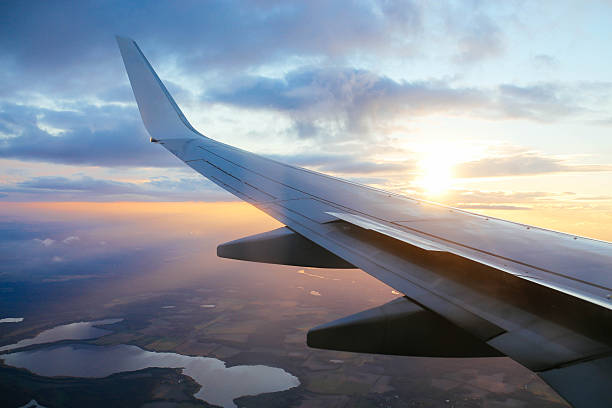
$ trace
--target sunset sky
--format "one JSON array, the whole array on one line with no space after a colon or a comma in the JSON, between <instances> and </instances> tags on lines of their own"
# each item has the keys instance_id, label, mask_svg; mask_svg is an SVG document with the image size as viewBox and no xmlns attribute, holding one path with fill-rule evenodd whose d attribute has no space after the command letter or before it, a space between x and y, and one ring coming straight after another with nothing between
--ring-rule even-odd
<instances>
[{"instance_id":1,"label":"sunset sky","mask_svg":"<svg viewBox=\"0 0 612 408\"><path fill-rule=\"evenodd\" d=\"M27 207L45 209L57 206L87 211L86 202L132 202L115 208L134 210L141 201L229 201L236 200L156 145L148 142L114 38L116 33L135 39L192 124L209 137L290 163L411 196L612 242L612 1L380 1L194 1L142 3L121 0L101 2L0 2L0 200L6 202L81 202ZM0 204L0 214L16 211L15 204Z\"/></svg>"}]
</instances>

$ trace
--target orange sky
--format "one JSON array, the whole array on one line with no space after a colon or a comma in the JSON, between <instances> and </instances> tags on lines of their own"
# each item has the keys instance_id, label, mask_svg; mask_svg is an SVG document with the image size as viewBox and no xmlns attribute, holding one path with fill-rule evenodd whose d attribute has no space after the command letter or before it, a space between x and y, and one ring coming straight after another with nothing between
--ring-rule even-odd
<instances>
[{"instance_id":1,"label":"orange sky","mask_svg":"<svg viewBox=\"0 0 612 408\"><path fill-rule=\"evenodd\" d=\"M231 236L231 230L247 231L251 234L279 227L280 223L248 204L241 202L112 202L108 203L88 202L50 202L16 203L0 203L0 215L22 215L31 220L75 221L85 219L107 219L115 224L127 220L149 220L148 227L143 236L152 231L170 236L190 228L195 235L204 232L210 233L212 229L219 234L219 242L223 242L223 236ZM612 241L612 214L604 208L593 208L587 211L583 206L557 208L551 205L522 210L503 210L483 209L475 212L523 223L602 240Z\"/></svg>"}]
</instances>

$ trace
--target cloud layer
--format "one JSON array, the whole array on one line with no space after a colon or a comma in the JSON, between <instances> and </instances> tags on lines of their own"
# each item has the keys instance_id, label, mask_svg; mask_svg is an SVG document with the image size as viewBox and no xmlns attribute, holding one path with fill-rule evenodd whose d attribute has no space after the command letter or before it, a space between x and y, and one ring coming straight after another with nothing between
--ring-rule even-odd
<instances>
[{"instance_id":1,"label":"cloud layer","mask_svg":"<svg viewBox=\"0 0 612 408\"><path fill-rule=\"evenodd\" d=\"M612 80L597 70L608 72L607 42L572 28L593 26L607 32L591 15L604 15L609 6L580 5L579 15L558 7L517 2L491 3L470 1L427 2L404 0L330 2L322 0L299 2L244 0L168 3L112 0L105 2L4 2L0 4L0 157L7 163L20 163L17 169L0 168L0 200L154 200L207 199L229 197L195 174L187 177L177 170L183 164L159 147L148 143L114 39L115 33L135 38L191 121L209 135L295 164L395 190L422 193L413 183L421 175L419 146L432 142L460 141L465 146L485 140L490 146L505 142L517 146L517 152L469 154L454 161L455 175L467 179L563 174L597 174L611 170L609 135ZM450 203L465 206L528 207L513 195L493 201L466 200L465 194L486 190L473 183L470 191L459 190ZM52 170L62 165L72 166L71 174L40 171L47 163ZM576 154L576 140L581 138L586 154ZM513 187L519 190L537 190L541 188Z\"/></svg>"},{"instance_id":2,"label":"cloud layer","mask_svg":"<svg viewBox=\"0 0 612 408\"><path fill-rule=\"evenodd\" d=\"M234 201L233 195L225 192L206 179L195 174L195 177L177 179L164 177L147 179L138 183L105 179L98 179L86 176L68 177L47 176L41 177L33 177L10 185L0 186L0 192L5 192L7 201L217 201Z\"/></svg>"},{"instance_id":3,"label":"cloud layer","mask_svg":"<svg viewBox=\"0 0 612 408\"><path fill-rule=\"evenodd\" d=\"M560 158L544 156L528 152L520 154L507 156L489 157L475 161L460 163L456 168L455 173L457 177L493 177L516 176L524 176L551 173L576 172L589 172L612 171L612 165L573 165L568 163Z\"/></svg>"}]
</instances>

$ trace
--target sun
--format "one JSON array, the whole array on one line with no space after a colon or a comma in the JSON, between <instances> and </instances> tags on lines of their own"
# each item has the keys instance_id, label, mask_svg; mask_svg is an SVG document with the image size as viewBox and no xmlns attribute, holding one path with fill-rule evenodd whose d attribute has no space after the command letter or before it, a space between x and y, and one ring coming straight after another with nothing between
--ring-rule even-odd
<instances>
[{"instance_id":1,"label":"sun","mask_svg":"<svg viewBox=\"0 0 612 408\"><path fill-rule=\"evenodd\" d=\"M417 177L416 184L423 189L426 195L431 196L440 196L447 192L452 188L454 181L453 168L457 160L455 155L448 151L435 149L435 151L424 154L422 158L418 163L418 168L419 176Z\"/></svg>"}]
</instances>

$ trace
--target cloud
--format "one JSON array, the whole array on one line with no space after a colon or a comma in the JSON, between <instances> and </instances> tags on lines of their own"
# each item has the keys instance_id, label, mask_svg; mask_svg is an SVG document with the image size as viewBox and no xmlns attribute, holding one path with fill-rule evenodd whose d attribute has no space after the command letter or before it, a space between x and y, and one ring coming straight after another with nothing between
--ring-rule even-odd
<instances>
[{"instance_id":1,"label":"cloud","mask_svg":"<svg viewBox=\"0 0 612 408\"><path fill-rule=\"evenodd\" d=\"M198 175L194 175L193 179L187 177L176 179L157 177L139 182L131 182L92 178L87 176L65 177L55 177L51 176L35 177L0 187L0 191L6 194L5 200L10 201L122 201L221 201L233 200L233 196L223 191L209 181ZM72 242L76 240L68 238Z\"/></svg>"},{"instance_id":2,"label":"cloud","mask_svg":"<svg viewBox=\"0 0 612 408\"><path fill-rule=\"evenodd\" d=\"M579 200L590 201L605 201L612 200L612 196L608 195L602 195L598 196L590 196L576 198Z\"/></svg>"},{"instance_id":3,"label":"cloud","mask_svg":"<svg viewBox=\"0 0 612 408\"><path fill-rule=\"evenodd\" d=\"M80 238L77 236L70 236L66 238L62 241L65 244L70 244L74 242L80 241Z\"/></svg>"},{"instance_id":4,"label":"cloud","mask_svg":"<svg viewBox=\"0 0 612 408\"><path fill-rule=\"evenodd\" d=\"M455 176L464 178L485 177L524 176L551 173L574 172L589 172L612 171L612 166L604 165L572 165L559 158L543 156L535 153L527 152L515 155L496 157L488 157L475 161L462 163L456 166L454 170Z\"/></svg>"},{"instance_id":5,"label":"cloud","mask_svg":"<svg viewBox=\"0 0 612 408\"><path fill-rule=\"evenodd\" d=\"M86 176L75 179L60 177L44 176L46 177L37 177L17 183L17 188L37 190L63 191L76 192L90 192L94 191L103 194L116 194L131 193L140 189L141 187L133 183L122 182L100 179L95 179Z\"/></svg>"},{"instance_id":6,"label":"cloud","mask_svg":"<svg viewBox=\"0 0 612 408\"><path fill-rule=\"evenodd\" d=\"M488 191L456 189L448 191L443 197L440 197L440 201L447 205L468 210L530 210L544 204L565 202L572 193L554 194L549 192L535 191L512 192L508 191Z\"/></svg>"},{"instance_id":7,"label":"cloud","mask_svg":"<svg viewBox=\"0 0 612 408\"><path fill-rule=\"evenodd\" d=\"M559 65L559 61L554 56L546 54L538 54L533 57L533 61L538 68L542 68L549 69L557 67Z\"/></svg>"},{"instance_id":8,"label":"cloud","mask_svg":"<svg viewBox=\"0 0 612 408\"><path fill-rule=\"evenodd\" d=\"M2 262L0 273L0 280L17 282L46 280L50 282L59 282L69 279L110 276L136 270L149 270L162 262L159 246L167 246L167 242L175 242L175 234L169 234L174 238L167 238L165 245L158 240L150 241L146 239L132 240L126 237L126 231L145 230L150 223L141 217L123 217L120 223L110 223L104 209L100 211L87 206L82 207L84 211L80 216L76 216L60 206L51 211L39 210L30 211L27 206L12 205L7 211L15 215L18 220L12 221L0 220L0 258ZM46 246L42 243L43 239L33 239L36 235L44 237L64 237L79 236L78 251L74 245L57 245L62 241ZM103 246L99 242L104 239L109 243ZM62 212L68 217L55 217ZM123 265L118 272L117 265Z\"/></svg>"},{"instance_id":9,"label":"cloud","mask_svg":"<svg viewBox=\"0 0 612 408\"><path fill-rule=\"evenodd\" d=\"M226 104L245 108L274 110L287 114L295 123L299 135L309 137L322 130L326 136L341 135L347 133L362 133L372 129L378 129L390 126L388 121L398 118L435 113L450 113L460 111L466 111L486 105L488 96L479 90L468 88L455 88L443 81L418 81L412 82L398 81L369 71L349 68L322 68L312 67L292 71L280 79L250 76L233 81L225 86L207 91L205 95L205 101Z\"/></svg>"},{"instance_id":10,"label":"cloud","mask_svg":"<svg viewBox=\"0 0 612 408\"><path fill-rule=\"evenodd\" d=\"M298 63L304 61L337 65L365 55L375 58L411 58L429 54L441 41L452 44L451 49L460 49L457 58L466 62L474 62L500 52L503 35L490 12L476 3L438 6L410 0L360 1L331 2L323 0L300 2L235 0L184 1L179 8L173 3L159 2L143 4L135 0L110 0L93 6L87 2L0 2L0 13L3 17L0 32L0 98L21 103L35 97L54 100L83 99L122 102L132 102L114 38L115 34L128 35L136 39L162 74L168 72L185 83L202 84L213 78L215 82L258 67ZM444 15L444 24L438 24L440 14Z\"/></svg>"},{"instance_id":11,"label":"cloud","mask_svg":"<svg viewBox=\"0 0 612 408\"><path fill-rule=\"evenodd\" d=\"M358 158L364 156L368 153L357 150L349 154L310 153L293 155L271 155L267 156L277 160L295 165L312 169L323 172L348 175L368 175L385 174L389 175L413 171L416 167L416 161L412 160L396 161L392 162L388 161L377 161Z\"/></svg>"},{"instance_id":12,"label":"cloud","mask_svg":"<svg viewBox=\"0 0 612 408\"><path fill-rule=\"evenodd\" d=\"M522 86L507 84L485 88L454 85L450 80L400 81L367 70L342 67L303 67L286 73L282 78L258 76L245 76L208 89L203 95L203 100L208 103L218 103L247 109L275 111L287 116L293 121L295 134L307 138L324 136L326 140L388 133L402 127L413 118L431 115L462 116L477 116L493 119L526 119L542 122L565 120L569 118L589 118L600 117L602 113L585 107L602 98L606 98L612 83L580 83L572 86L555 83L540 83Z\"/></svg>"},{"instance_id":13,"label":"cloud","mask_svg":"<svg viewBox=\"0 0 612 408\"><path fill-rule=\"evenodd\" d=\"M326 142L366 137L373 138L401 128L412 118L435 114L452 115L482 115L494 118L524 118L540 121L553 121L592 113L582 106L584 99L594 98L610 88L610 84L587 84L574 90L554 84L541 84L530 86L502 85L495 89L482 89L454 86L442 80L414 81L399 81L368 71L349 68L311 68L292 70L282 78L270 78L259 76L245 76L207 90L203 97L205 104L214 103L255 110L270 110L287 116L293 124L293 133L304 138L325 138ZM181 165L180 161L150 143L135 106L79 104L74 102L61 107L51 108L6 103L0 107L0 157L17 159L77 165L149 167L173 167ZM345 173L356 172L346 168Z\"/></svg>"},{"instance_id":14,"label":"cloud","mask_svg":"<svg viewBox=\"0 0 612 408\"><path fill-rule=\"evenodd\" d=\"M579 100L584 90L577 89L571 94L568 88L557 84L546 83L526 86L521 86L510 84L503 84L499 86L498 102L500 111L504 116L512 118L526 118L541 121L547 121L556 120L584 112L586 110L580 105Z\"/></svg>"},{"instance_id":15,"label":"cloud","mask_svg":"<svg viewBox=\"0 0 612 408\"><path fill-rule=\"evenodd\" d=\"M456 189L448 191L437 200L449 206L470 210L536 210L540 209L571 210L581 209L586 210L605 211L610 209L610 196L597 196L581 195L571 192L565 192L561 193L541 191L487 191L475 190Z\"/></svg>"},{"instance_id":16,"label":"cloud","mask_svg":"<svg viewBox=\"0 0 612 408\"><path fill-rule=\"evenodd\" d=\"M44 238L46 239L33 239L37 242L40 242L43 246L47 247L55 243L55 240L48 238Z\"/></svg>"},{"instance_id":17,"label":"cloud","mask_svg":"<svg viewBox=\"0 0 612 408\"><path fill-rule=\"evenodd\" d=\"M454 24L449 24L451 27L451 33L455 33L458 37L458 50L453 59L457 62L462 63L473 63L496 56L502 53L504 46L503 34L499 26L493 22L493 20L486 15L482 14L472 14L467 20L454 19L450 20ZM460 23L460 28L455 26Z\"/></svg>"},{"instance_id":18,"label":"cloud","mask_svg":"<svg viewBox=\"0 0 612 408\"><path fill-rule=\"evenodd\" d=\"M400 161L384 160L363 142L374 140L379 146L398 136L404 142L422 138L418 128L429 114L441 117L440 129L445 129L444 119L462 116L478 120L527 120L545 123L574 120L583 124L609 125L609 82L541 82L541 76L526 75L511 83L514 53L503 54L518 36L517 27L530 35L531 21L520 21L522 4L495 5L472 0L436 3L397 0L332 2L321 0L298 2L243 0L171 3L112 0L94 5L84 2L0 2L0 141L0 158L82 166L119 167L157 167L159 175L166 168L184 166L159 146L149 144L114 39L115 33L135 38L193 123L210 123L217 137L236 136L237 145L244 136L269 134L274 145L262 143L260 152L271 146L275 152L292 143L290 152L305 147L309 154L286 157L289 162L367 182L389 185L407 184L415 171L413 157ZM0 183L0 200L103 199L202 199L202 187L212 197L229 197L198 177L150 178L131 182L117 176L117 169L82 169L92 177L31 178L31 173L15 175ZM541 174L564 171L602 171L606 166L576 166L556 158L520 153L462 164L457 169L465 177ZM538 54L527 65L556 63L556 55ZM261 117L278 119L274 126L263 124Z\"/></svg>"},{"instance_id":19,"label":"cloud","mask_svg":"<svg viewBox=\"0 0 612 408\"><path fill-rule=\"evenodd\" d=\"M154 59L160 54L171 55L185 73L202 73L202 66L209 70L240 70L250 66L285 60L293 56L324 56L332 58L355 54L367 49L384 53L408 51L411 42L421 30L422 11L417 2L388 0L383 2L348 1L340 3L321 0L302 2L264 1L185 1L179 6L164 2L143 4L134 0L110 0L93 6L88 2L20 3L0 2L0 13L3 17L0 27L0 62L7 66L0 78L0 84L6 95L23 88L14 79L28 79L31 88L43 92L60 92L76 95L89 87L89 92L111 87L118 78L123 78L114 39L115 34L129 35L139 40Z\"/></svg>"},{"instance_id":20,"label":"cloud","mask_svg":"<svg viewBox=\"0 0 612 408\"><path fill-rule=\"evenodd\" d=\"M11 104L6 104L0 107L0 157L68 164L108 166L124 166L169 167L181 165L179 161L155 145L150 144L137 111L134 107L123 108L119 106L109 105L98 107L90 105L80 106L74 110L57 110Z\"/></svg>"},{"instance_id":21,"label":"cloud","mask_svg":"<svg viewBox=\"0 0 612 408\"><path fill-rule=\"evenodd\" d=\"M522 204L535 203L544 199L548 199L556 197L554 194L546 192L536 191L519 192L497 191L461 190L454 189L448 192L443 198L446 203L451 203L456 206L491 205Z\"/></svg>"},{"instance_id":22,"label":"cloud","mask_svg":"<svg viewBox=\"0 0 612 408\"><path fill-rule=\"evenodd\" d=\"M511 205L505 205L483 204L457 204L457 208L465 209L478 210L529 210L532 208L528 207Z\"/></svg>"},{"instance_id":23,"label":"cloud","mask_svg":"<svg viewBox=\"0 0 612 408\"><path fill-rule=\"evenodd\" d=\"M0 157L94 166L179 166L179 162L155 146L148 145L113 36L118 33L136 37L174 95L196 112L206 112L211 103L252 110L266 110L280 113L291 120L290 137L340 139L375 137L406 127L411 118L427 115L467 115L552 121L591 112L580 103L580 94L592 91L568 89L558 84L504 85L480 89L447 79L399 80L385 74L384 68L353 68L361 57L403 59L427 56L429 42L443 38L451 44L450 56L469 64L503 52L504 34L494 9L478 2L432 5L414 1L348 2L337 3L319 0L295 3L278 1L231 1L183 2L179 8L170 3L151 3L144 6L138 2L115 0L92 6L86 3L0 3L4 24L0 25Z\"/></svg>"}]
</instances>

